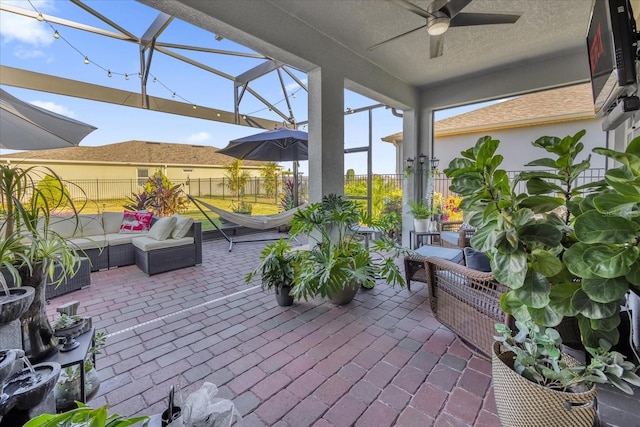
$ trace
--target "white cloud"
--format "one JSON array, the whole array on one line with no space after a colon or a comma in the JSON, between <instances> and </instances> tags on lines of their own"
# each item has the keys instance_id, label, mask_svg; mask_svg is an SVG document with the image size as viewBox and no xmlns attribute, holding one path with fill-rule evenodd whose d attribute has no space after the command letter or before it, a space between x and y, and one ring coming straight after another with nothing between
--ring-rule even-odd
<instances>
[{"instance_id":1,"label":"white cloud","mask_svg":"<svg viewBox=\"0 0 640 427\"><path fill-rule=\"evenodd\" d=\"M47 23L38 21L34 19L11 13L3 12L0 15L0 35L2 38L2 43L6 44L14 41L30 45L36 47L47 46L55 40L53 37L53 31ZM35 6L39 10L51 9L49 2L34 2ZM25 2L12 2L8 1L4 3L12 4L25 9L32 10L29 4Z\"/></svg>"},{"instance_id":2,"label":"white cloud","mask_svg":"<svg viewBox=\"0 0 640 427\"><path fill-rule=\"evenodd\" d=\"M75 113L66 107L62 105L51 102L45 101L41 101L35 100L37 101L31 101L30 103L39 107L71 118L75 118Z\"/></svg>"},{"instance_id":3,"label":"white cloud","mask_svg":"<svg viewBox=\"0 0 640 427\"><path fill-rule=\"evenodd\" d=\"M193 143L202 143L207 141L211 139L211 135L209 133L202 131L204 132L200 132L193 134L186 138L186 142Z\"/></svg>"},{"instance_id":4,"label":"white cloud","mask_svg":"<svg viewBox=\"0 0 640 427\"><path fill-rule=\"evenodd\" d=\"M24 59L25 60L29 59L42 58L46 56L45 52L39 49L29 49L19 46L14 49L14 55L20 59Z\"/></svg>"}]
</instances>

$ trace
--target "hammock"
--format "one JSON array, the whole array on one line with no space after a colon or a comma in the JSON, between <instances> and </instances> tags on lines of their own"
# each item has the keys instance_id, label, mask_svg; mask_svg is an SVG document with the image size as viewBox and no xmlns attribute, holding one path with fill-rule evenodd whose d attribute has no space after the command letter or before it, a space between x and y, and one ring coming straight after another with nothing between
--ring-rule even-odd
<instances>
[{"instance_id":1,"label":"hammock","mask_svg":"<svg viewBox=\"0 0 640 427\"><path fill-rule=\"evenodd\" d=\"M285 225L290 223L295 213L301 208L307 207L307 203L292 209L279 213L271 215L255 216L248 215L231 212L218 208L201 200L197 199L190 195L187 196L224 237L230 244L229 251L231 251L234 242L224 232L204 211L200 205L217 214L225 220L230 222L247 228L259 230L266 230ZM262 240L243 241L246 242L254 242L274 239L260 239ZM242 243L239 241L236 243Z\"/></svg>"}]
</instances>

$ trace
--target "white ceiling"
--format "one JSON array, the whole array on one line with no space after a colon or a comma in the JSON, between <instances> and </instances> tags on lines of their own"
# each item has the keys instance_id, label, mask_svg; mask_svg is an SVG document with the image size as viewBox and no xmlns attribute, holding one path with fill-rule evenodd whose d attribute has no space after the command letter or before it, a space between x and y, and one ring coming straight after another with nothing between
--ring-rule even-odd
<instances>
[{"instance_id":1,"label":"white ceiling","mask_svg":"<svg viewBox=\"0 0 640 427\"><path fill-rule=\"evenodd\" d=\"M307 71L332 62L344 71L346 79L370 87L381 80L396 82L396 88L406 85L414 89L436 88L441 84L467 80L509 67L523 66L549 60L561 62L567 56L584 55L584 70L578 70L579 80L588 80L586 36L592 0L473 0L462 12L521 14L516 24L508 24L450 28L445 34L444 55L429 60L429 37L426 30L416 32L369 51L370 46L424 24L424 19L390 2L383 0L224 0L208 1L186 0L139 0L144 3L220 34L263 53ZM425 10L431 0L410 0ZM575 75L566 83L576 82Z\"/></svg>"}]
</instances>

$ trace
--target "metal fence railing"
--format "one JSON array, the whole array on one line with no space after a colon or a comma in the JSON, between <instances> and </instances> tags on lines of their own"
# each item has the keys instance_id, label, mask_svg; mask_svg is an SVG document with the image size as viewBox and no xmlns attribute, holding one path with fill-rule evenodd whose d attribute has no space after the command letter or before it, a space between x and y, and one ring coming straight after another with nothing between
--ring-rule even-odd
<instances>
[{"instance_id":1,"label":"metal fence railing","mask_svg":"<svg viewBox=\"0 0 640 427\"><path fill-rule=\"evenodd\" d=\"M65 181L65 186L74 200L86 199L98 202L105 201L126 201L129 196L143 192L143 185L136 179L85 179L79 180ZM225 199L232 199L237 197L236 193L229 191L228 178L200 178L198 179L172 180L173 185L181 184L184 192L197 197L217 197ZM279 204L284 194L284 182L291 179L290 175L276 178L279 183L273 194L267 195L264 184L264 178L256 177L247 180L241 192L244 200L259 199L266 201L272 199L274 204ZM401 174L376 174L374 178L374 191L381 192L402 191L405 176ZM604 179L605 169L589 169L581 174L576 185L580 185ZM453 195L449 190L450 181L444 174L434 175L434 190L446 197ZM345 175L345 185L367 189L367 175ZM299 181L300 200L308 200L308 177L300 176ZM517 192L527 192L521 182L516 189ZM514 178L518 171L508 171L509 178Z\"/></svg>"}]
</instances>

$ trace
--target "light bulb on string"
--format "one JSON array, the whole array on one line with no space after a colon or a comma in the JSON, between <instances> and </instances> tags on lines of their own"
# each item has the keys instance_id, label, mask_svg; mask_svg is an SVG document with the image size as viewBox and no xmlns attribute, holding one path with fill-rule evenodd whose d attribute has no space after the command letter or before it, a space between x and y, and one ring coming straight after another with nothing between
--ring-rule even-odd
<instances>
[{"instance_id":1,"label":"light bulb on string","mask_svg":"<svg viewBox=\"0 0 640 427\"><path fill-rule=\"evenodd\" d=\"M55 39L59 39L60 37L60 35L58 31L56 30L55 29L53 36Z\"/></svg>"},{"instance_id":2,"label":"light bulb on string","mask_svg":"<svg viewBox=\"0 0 640 427\"><path fill-rule=\"evenodd\" d=\"M129 77L127 73L125 73L125 80L129 80Z\"/></svg>"},{"instance_id":3,"label":"light bulb on string","mask_svg":"<svg viewBox=\"0 0 640 427\"><path fill-rule=\"evenodd\" d=\"M153 79L153 83L156 83L157 80L155 76Z\"/></svg>"},{"instance_id":4,"label":"light bulb on string","mask_svg":"<svg viewBox=\"0 0 640 427\"><path fill-rule=\"evenodd\" d=\"M140 78L142 78L142 74L140 71L138 74L139 79Z\"/></svg>"},{"instance_id":5,"label":"light bulb on string","mask_svg":"<svg viewBox=\"0 0 640 427\"><path fill-rule=\"evenodd\" d=\"M112 74L110 70L108 70L107 76L110 77L112 77Z\"/></svg>"},{"instance_id":6,"label":"light bulb on string","mask_svg":"<svg viewBox=\"0 0 640 427\"><path fill-rule=\"evenodd\" d=\"M86 55L84 59L84 64L89 64L90 62L88 57Z\"/></svg>"},{"instance_id":7,"label":"light bulb on string","mask_svg":"<svg viewBox=\"0 0 640 427\"><path fill-rule=\"evenodd\" d=\"M196 109L197 107L194 103L193 105L193 109Z\"/></svg>"},{"instance_id":8,"label":"light bulb on string","mask_svg":"<svg viewBox=\"0 0 640 427\"><path fill-rule=\"evenodd\" d=\"M176 93L174 91L172 94L172 98L175 98L176 97Z\"/></svg>"},{"instance_id":9,"label":"light bulb on string","mask_svg":"<svg viewBox=\"0 0 640 427\"><path fill-rule=\"evenodd\" d=\"M42 13L38 13L37 17L36 18L37 20L41 22L44 21L44 17L43 17Z\"/></svg>"}]
</instances>

